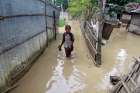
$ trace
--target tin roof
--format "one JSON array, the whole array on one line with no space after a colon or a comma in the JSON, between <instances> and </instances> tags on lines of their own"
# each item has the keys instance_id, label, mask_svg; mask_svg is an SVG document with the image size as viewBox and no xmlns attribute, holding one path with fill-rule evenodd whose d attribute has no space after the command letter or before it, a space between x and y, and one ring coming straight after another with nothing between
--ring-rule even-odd
<instances>
[{"instance_id":1,"label":"tin roof","mask_svg":"<svg viewBox=\"0 0 140 93\"><path fill-rule=\"evenodd\" d=\"M125 6L125 11L129 13L140 13L140 3L130 3Z\"/></svg>"}]
</instances>

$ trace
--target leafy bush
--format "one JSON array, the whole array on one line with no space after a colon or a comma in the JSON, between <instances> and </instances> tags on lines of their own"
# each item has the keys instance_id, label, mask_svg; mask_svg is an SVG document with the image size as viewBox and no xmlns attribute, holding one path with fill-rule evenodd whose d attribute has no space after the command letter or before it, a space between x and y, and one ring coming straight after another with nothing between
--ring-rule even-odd
<instances>
[{"instance_id":1,"label":"leafy bush","mask_svg":"<svg viewBox=\"0 0 140 93\"><path fill-rule=\"evenodd\" d=\"M59 19L59 27L63 27L65 24L65 20L63 19Z\"/></svg>"},{"instance_id":2,"label":"leafy bush","mask_svg":"<svg viewBox=\"0 0 140 93\"><path fill-rule=\"evenodd\" d=\"M84 14L85 12L86 16L90 16L88 15L93 14L93 10L91 9L97 9L98 5L98 4L97 0L71 0L69 3L68 11L71 15L73 17L78 17L82 15L83 12Z\"/></svg>"},{"instance_id":3,"label":"leafy bush","mask_svg":"<svg viewBox=\"0 0 140 93\"><path fill-rule=\"evenodd\" d=\"M130 2L136 2L140 3L140 0L107 0L107 3L116 4L120 6L124 6Z\"/></svg>"}]
</instances>

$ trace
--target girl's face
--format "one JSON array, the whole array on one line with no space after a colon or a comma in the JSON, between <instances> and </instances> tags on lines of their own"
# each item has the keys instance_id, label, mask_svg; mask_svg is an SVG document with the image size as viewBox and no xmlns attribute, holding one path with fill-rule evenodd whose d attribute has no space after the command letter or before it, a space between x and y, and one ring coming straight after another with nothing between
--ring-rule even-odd
<instances>
[{"instance_id":1,"label":"girl's face","mask_svg":"<svg viewBox=\"0 0 140 93\"><path fill-rule=\"evenodd\" d=\"M65 29L66 32L70 32L72 30L68 28Z\"/></svg>"}]
</instances>

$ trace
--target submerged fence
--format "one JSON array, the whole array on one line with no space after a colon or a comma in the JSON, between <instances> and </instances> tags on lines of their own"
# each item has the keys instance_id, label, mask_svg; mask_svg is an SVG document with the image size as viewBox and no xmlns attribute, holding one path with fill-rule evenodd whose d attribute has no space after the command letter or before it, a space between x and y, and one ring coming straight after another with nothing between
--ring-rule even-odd
<instances>
[{"instance_id":1,"label":"submerged fence","mask_svg":"<svg viewBox=\"0 0 140 93\"><path fill-rule=\"evenodd\" d=\"M97 66L101 65L101 50L102 36L103 22L101 22L97 19L99 18L91 18L90 20L86 21L81 21L81 29L86 42L90 53L92 58L93 58L93 60L96 66L97 64Z\"/></svg>"},{"instance_id":2,"label":"submerged fence","mask_svg":"<svg viewBox=\"0 0 140 93\"><path fill-rule=\"evenodd\" d=\"M116 84L116 85L113 86L111 90L108 91L108 93L140 93L140 58L135 58L133 65L132 65L130 70L129 70L127 74L123 75L122 74L119 78L119 80Z\"/></svg>"},{"instance_id":3,"label":"submerged fence","mask_svg":"<svg viewBox=\"0 0 140 93\"><path fill-rule=\"evenodd\" d=\"M46 45L48 45L49 40L54 39L56 39L57 27L58 20L59 18L59 14L60 10L56 7L49 3L45 0L0 0L0 92L5 90L6 88L10 86L20 78L21 74L27 70L31 65L36 57L40 55L43 50L44 50Z\"/></svg>"}]
</instances>

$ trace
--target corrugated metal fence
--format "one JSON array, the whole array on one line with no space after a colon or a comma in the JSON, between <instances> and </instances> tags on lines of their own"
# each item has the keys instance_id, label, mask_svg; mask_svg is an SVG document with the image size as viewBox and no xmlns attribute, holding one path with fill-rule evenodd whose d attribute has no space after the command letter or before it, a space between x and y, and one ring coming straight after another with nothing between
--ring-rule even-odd
<instances>
[{"instance_id":1,"label":"corrugated metal fence","mask_svg":"<svg viewBox=\"0 0 140 93\"><path fill-rule=\"evenodd\" d=\"M21 74L23 72L32 64L34 59L43 51L46 45L48 45L49 40L57 38L56 37L57 25L59 17L59 14L60 10L56 7L48 3L47 1L43 0L0 0L0 91L4 90L16 81Z\"/></svg>"}]
</instances>

